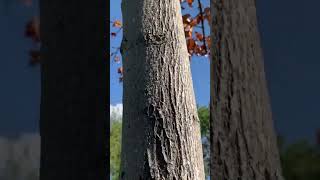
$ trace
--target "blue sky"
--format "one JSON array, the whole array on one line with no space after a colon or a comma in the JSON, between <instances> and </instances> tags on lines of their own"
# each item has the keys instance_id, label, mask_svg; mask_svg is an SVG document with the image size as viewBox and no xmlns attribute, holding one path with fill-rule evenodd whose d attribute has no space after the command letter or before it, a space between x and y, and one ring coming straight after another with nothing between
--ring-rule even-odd
<instances>
[{"instance_id":1,"label":"blue sky","mask_svg":"<svg viewBox=\"0 0 320 180\"><path fill-rule=\"evenodd\" d=\"M208 106L209 102L210 82L209 75L210 71L209 67L210 63L208 58L202 57L193 57L191 63L191 68L194 88L196 99L197 104L203 106ZM122 103L122 83L119 83L119 76L116 69L122 65L111 61L110 69L110 104L117 104ZM118 20L122 20L121 9L121 0L114 0L110 2L110 15L111 21ZM110 38L110 47L119 47L121 42L122 34L121 30L117 37L113 38ZM187 5L185 10L193 16L198 12L195 10L190 11ZM206 8L208 6L209 0L204 0L203 3ZM119 29L111 27L110 32L117 31ZM206 27L206 34L207 36L210 30Z\"/></svg>"}]
</instances>

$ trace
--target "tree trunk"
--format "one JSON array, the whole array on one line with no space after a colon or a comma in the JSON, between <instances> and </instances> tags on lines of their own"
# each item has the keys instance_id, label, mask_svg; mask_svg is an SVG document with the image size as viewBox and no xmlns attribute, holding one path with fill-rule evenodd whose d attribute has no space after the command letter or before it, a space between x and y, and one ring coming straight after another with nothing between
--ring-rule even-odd
<instances>
[{"instance_id":1,"label":"tree trunk","mask_svg":"<svg viewBox=\"0 0 320 180\"><path fill-rule=\"evenodd\" d=\"M267 89L263 61L263 56L260 43L257 21L255 0L211 0L211 5L213 16L211 25L213 44L212 48L211 78L211 104L210 108L211 114L210 120L211 132L211 178L217 180L282 180L282 176L276 137L273 125L271 110Z\"/></svg>"},{"instance_id":2,"label":"tree trunk","mask_svg":"<svg viewBox=\"0 0 320 180\"><path fill-rule=\"evenodd\" d=\"M124 37L121 48L123 56L124 77L123 112L123 125L121 167L121 180L204 180L204 173L200 129L191 77L190 67L182 21L180 5L178 0L171 1L167 0L122 0L122 7L124 30Z\"/></svg>"},{"instance_id":3,"label":"tree trunk","mask_svg":"<svg viewBox=\"0 0 320 180\"><path fill-rule=\"evenodd\" d=\"M106 32L106 23L107 1L102 0L96 1L80 1L72 0L68 1L58 0L52 1L48 0L40 1L41 37L41 76L42 80L41 99L41 114L40 125L41 145L40 180L89 180L108 179L107 170L108 160L107 149L109 145L107 136L109 133L109 123L106 118L107 88L106 89L107 65L105 59L106 42L105 38Z\"/></svg>"}]
</instances>

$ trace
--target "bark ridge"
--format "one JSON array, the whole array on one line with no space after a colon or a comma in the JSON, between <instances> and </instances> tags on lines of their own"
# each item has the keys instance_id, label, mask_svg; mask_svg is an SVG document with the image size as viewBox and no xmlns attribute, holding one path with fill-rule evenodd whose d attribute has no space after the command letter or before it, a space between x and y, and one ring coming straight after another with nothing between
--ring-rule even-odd
<instances>
[{"instance_id":1,"label":"bark ridge","mask_svg":"<svg viewBox=\"0 0 320 180\"><path fill-rule=\"evenodd\" d=\"M211 111L210 123L211 129L211 175L213 179L220 180L282 180L280 161L273 124L270 104L268 94L263 62L263 56L260 43L257 21L255 0L211 0L212 19L211 26L213 44L211 48L212 59L211 66L211 103L210 107Z\"/></svg>"}]
</instances>

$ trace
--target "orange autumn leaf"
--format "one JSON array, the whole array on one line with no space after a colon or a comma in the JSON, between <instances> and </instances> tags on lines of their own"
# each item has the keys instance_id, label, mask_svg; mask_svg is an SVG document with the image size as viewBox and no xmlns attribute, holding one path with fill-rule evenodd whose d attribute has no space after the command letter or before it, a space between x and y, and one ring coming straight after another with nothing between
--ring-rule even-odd
<instances>
[{"instance_id":1,"label":"orange autumn leaf","mask_svg":"<svg viewBox=\"0 0 320 180\"><path fill-rule=\"evenodd\" d=\"M203 35L201 33L195 32L196 38L200 41L204 40L203 39Z\"/></svg>"},{"instance_id":2,"label":"orange autumn leaf","mask_svg":"<svg viewBox=\"0 0 320 180\"><path fill-rule=\"evenodd\" d=\"M210 48L211 46L211 39L209 35L207 38L206 36L206 42L208 47Z\"/></svg>"},{"instance_id":3,"label":"orange autumn leaf","mask_svg":"<svg viewBox=\"0 0 320 180\"><path fill-rule=\"evenodd\" d=\"M204 14L210 16L210 8L208 7L204 9Z\"/></svg>"},{"instance_id":4,"label":"orange autumn leaf","mask_svg":"<svg viewBox=\"0 0 320 180\"><path fill-rule=\"evenodd\" d=\"M204 18L205 19L206 19L209 21L207 22L211 22L211 16L205 15Z\"/></svg>"},{"instance_id":5,"label":"orange autumn leaf","mask_svg":"<svg viewBox=\"0 0 320 180\"><path fill-rule=\"evenodd\" d=\"M192 19L192 21L190 23L191 26L194 26L198 24L197 18L196 18Z\"/></svg>"},{"instance_id":6,"label":"orange autumn leaf","mask_svg":"<svg viewBox=\"0 0 320 180\"><path fill-rule=\"evenodd\" d=\"M196 45L194 49L196 55L199 56L200 56L203 50L203 47L198 45Z\"/></svg>"},{"instance_id":7,"label":"orange autumn leaf","mask_svg":"<svg viewBox=\"0 0 320 180\"><path fill-rule=\"evenodd\" d=\"M113 27L118 27L119 29L122 25L122 24L119 20L117 20L113 22Z\"/></svg>"},{"instance_id":8,"label":"orange autumn leaf","mask_svg":"<svg viewBox=\"0 0 320 180\"><path fill-rule=\"evenodd\" d=\"M123 74L123 67L119 67L118 69L118 73L121 74Z\"/></svg>"},{"instance_id":9,"label":"orange autumn leaf","mask_svg":"<svg viewBox=\"0 0 320 180\"><path fill-rule=\"evenodd\" d=\"M188 39L187 42L187 46L188 50L193 50L196 44L194 40L192 39Z\"/></svg>"},{"instance_id":10,"label":"orange autumn leaf","mask_svg":"<svg viewBox=\"0 0 320 180\"><path fill-rule=\"evenodd\" d=\"M187 31L192 31L192 26L191 26L187 24L186 26L185 24L184 30Z\"/></svg>"},{"instance_id":11,"label":"orange autumn leaf","mask_svg":"<svg viewBox=\"0 0 320 180\"><path fill-rule=\"evenodd\" d=\"M192 31L185 31L185 36L187 39L192 37Z\"/></svg>"},{"instance_id":12,"label":"orange autumn leaf","mask_svg":"<svg viewBox=\"0 0 320 180\"><path fill-rule=\"evenodd\" d=\"M204 21L204 17L200 14L199 13L196 17L198 23L200 23L203 19Z\"/></svg>"},{"instance_id":13,"label":"orange autumn leaf","mask_svg":"<svg viewBox=\"0 0 320 180\"><path fill-rule=\"evenodd\" d=\"M192 38L192 26L189 25L185 25L184 32L185 30L185 35L186 39L191 38Z\"/></svg>"},{"instance_id":14,"label":"orange autumn leaf","mask_svg":"<svg viewBox=\"0 0 320 180\"><path fill-rule=\"evenodd\" d=\"M205 45L203 45L201 46L201 50L200 54L203 56L207 54L207 49Z\"/></svg>"},{"instance_id":15,"label":"orange autumn leaf","mask_svg":"<svg viewBox=\"0 0 320 180\"><path fill-rule=\"evenodd\" d=\"M191 7L192 7L193 0L187 0L187 2L190 8Z\"/></svg>"},{"instance_id":16,"label":"orange autumn leaf","mask_svg":"<svg viewBox=\"0 0 320 180\"><path fill-rule=\"evenodd\" d=\"M185 24L189 24L191 21L191 15L190 14L186 14L182 16L183 20L184 25Z\"/></svg>"},{"instance_id":17,"label":"orange autumn leaf","mask_svg":"<svg viewBox=\"0 0 320 180\"><path fill-rule=\"evenodd\" d=\"M204 19L207 19L209 23L210 21L211 23L211 15L210 8L208 7L204 9Z\"/></svg>"}]
</instances>

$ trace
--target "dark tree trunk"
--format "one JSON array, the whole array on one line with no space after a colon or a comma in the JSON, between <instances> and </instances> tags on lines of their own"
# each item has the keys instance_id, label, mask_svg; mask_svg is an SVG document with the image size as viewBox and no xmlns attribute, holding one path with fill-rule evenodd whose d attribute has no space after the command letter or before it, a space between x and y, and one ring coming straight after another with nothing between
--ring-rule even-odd
<instances>
[{"instance_id":1,"label":"dark tree trunk","mask_svg":"<svg viewBox=\"0 0 320 180\"><path fill-rule=\"evenodd\" d=\"M109 123L106 118L107 100L107 85L106 81L107 73L107 63L104 59L106 51L106 42L105 37L107 29L106 24L107 1L103 0L94 1L58 0L45 0L40 1L41 39L41 56L42 60L41 69L42 86L41 93L41 117L40 124L41 146L40 180L104 180L108 179L107 172L108 159L107 148L109 145L107 136L109 131Z\"/></svg>"},{"instance_id":2,"label":"dark tree trunk","mask_svg":"<svg viewBox=\"0 0 320 180\"><path fill-rule=\"evenodd\" d=\"M122 0L122 8L124 23L124 37L122 45L124 70L123 123L121 167L121 180L204 180L204 172L200 129L192 83L190 65L188 56L181 15L180 4L178 0Z\"/></svg>"},{"instance_id":3,"label":"dark tree trunk","mask_svg":"<svg viewBox=\"0 0 320 180\"><path fill-rule=\"evenodd\" d=\"M260 43L257 21L255 0L211 0L211 8L213 16L211 26L213 43L212 50L211 79L211 115L210 119L211 125L211 179L220 180L282 180L282 176L276 137L272 120L272 116L266 83L263 60L263 56Z\"/></svg>"}]
</instances>

